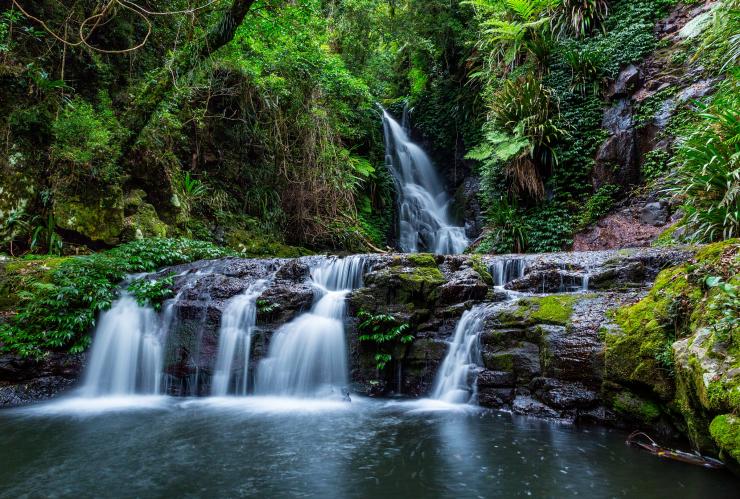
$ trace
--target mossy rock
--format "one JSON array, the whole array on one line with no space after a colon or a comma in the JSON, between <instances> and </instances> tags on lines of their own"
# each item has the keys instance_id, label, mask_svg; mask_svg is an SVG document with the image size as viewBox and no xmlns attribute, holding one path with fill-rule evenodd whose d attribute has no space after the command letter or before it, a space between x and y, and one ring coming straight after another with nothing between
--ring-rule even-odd
<instances>
[{"instance_id":1,"label":"mossy rock","mask_svg":"<svg viewBox=\"0 0 740 499\"><path fill-rule=\"evenodd\" d=\"M665 400L671 399L673 395L673 382L670 375L657 359L671 340L671 335L674 330L673 304L686 297L695 302L701 297L701 292L694 291L686 277L688 270L686 264L662 271L658 276L653 287L647 296L634 305L616 310L615 321L620 331L607 334L605 358L607 378L629 383L637 382L650 387L659 396Z\"/></svg>"},{"instance_id":2,"label":"mossy rock","mask_svg":"<svg viewBox=\"0 0 740 499\"><path fill-rule=\"evenodd\" d=\"M437 262L435 256L431 254L427 253L421 253L417 254L408 254L406 257L409 263L417 267L437 267Z\"/></svg>"},{"instance_id":3,"label":"mossy rock","mask_svg":"<svg viewBox=\"0 0 740 499\"><path fill-rule=\"evenodd\" d=\"M740 462L740 417L730 414L724 414L714 418L709 427L710 434L722 452L723 457L728 456L735 460L736 462Z\"/></svg>"},{"instance_id":4,"label":"mossy rock","mask_svg":"<svg viewBox=\"0 0 740 499\"><path fill-rule=\"evenodd\" d=\"M274 239L256 234L251 231L239 228L235 228L228 231L225 238L227 247L239 252L247 257L261 257L294 258L309 255L314 253L305 248L287 245Z\"/></svg>"},{"instance_id":5,"label":"mossy rock","mask_svg":"<svg viewBox=\"0 0 740 499\"><path fill-rule=\"evenodd\" d=\"M573 313L575 304L581 300L591 298L593 295L563 295L538 296L525 298L519 301L518 308L511 312L511 317L512 321L521 320L533 324L544 324L566 326L570 323Z\"/></svg>"},{"instance_id":6,"label":"mossy rock","mask_svg":"<svg viewBox=\"0 0 740 499\"><path fill-rule=\"evenodd\" d=\"M165 238L171 230L159 217L153 205L150 204L145 201L146 193L140 190L135 190L126 197L124 206L125 212L124 226L121 235L121 240L126 241L137 240L154 237L159 238Z\"/></svg>"},{"instance_id":7,"label":"mossy rock","mask_svg":"<svg viewBox=\"0 0 740 499\"><path fill-rule=\"evenodd\" d=\"M614 396L611 402L613 408L617 413L630 420L638 422L642 424L649 425L657 422L661 416L661 411L659 406L655 402L638 396L628 391L622 391Z\"/></svg>"},{"instance_id":8,"label":"mossy rock","mask_svg":"<svg viewBox=\"0 0 740 499\"><path fill-rule=\"evenodd\" d=\"M485 367L490 370L497 371L513 372L514 368L514 361L512 353L485 353L483 357L483 362Z\"/></svg>"},{"instance_id":9,"label":"mossy rock","mask_svg":"<svg viewBox=\"0 0 740 499\"><path fill-rule=\"evenodd\" d=\"M472 268L478 273L482 281L491 286L494 284L493 278L487 267L482 260L481 256L476 254L471 256L470 260Z\"/></svg>"},{"instance_id":10,"label":"mossy rock","mask_svg":"<svg viewBox=\"0 0 740 499\"><path fill-rule=\"evenodd\" d=\"M112 188L107 192L97 197L92 192L90 196L70 196L62 194L57 194L54 201L53 211L56 222L59 227L79 234L93 241L103 242L107 244L118 244L124 223L124 209L122 193L119 188Z\"/></svg>"}]
</instances>

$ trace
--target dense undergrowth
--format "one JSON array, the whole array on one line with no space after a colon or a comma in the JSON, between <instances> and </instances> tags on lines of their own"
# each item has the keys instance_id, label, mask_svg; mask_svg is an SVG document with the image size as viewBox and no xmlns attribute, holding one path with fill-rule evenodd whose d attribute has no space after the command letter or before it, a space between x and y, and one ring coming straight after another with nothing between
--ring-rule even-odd
<instances>
[{"instance_id":1,"label":"dense undergrowth","mask_svg":"<svg viewBox=\"0 0 740 499\"><path fill-rule=\"evenodd\" d=\"M161 267L185 263L203 259L212 259L236 254L207 242L182 239L149 239L128 243L111 250L86 256L53 258L33 257L0 262L0 309L18 310L0 325L0 348L26 356L41 356L50 351L82 352L89 346L91 330L99 313L109 308L118 295L121 281L129 274L155 271ZM131 290L140 302L156 302L167 296L167 280L163 281L135 281Z\"/></svg>"}]
</instances>

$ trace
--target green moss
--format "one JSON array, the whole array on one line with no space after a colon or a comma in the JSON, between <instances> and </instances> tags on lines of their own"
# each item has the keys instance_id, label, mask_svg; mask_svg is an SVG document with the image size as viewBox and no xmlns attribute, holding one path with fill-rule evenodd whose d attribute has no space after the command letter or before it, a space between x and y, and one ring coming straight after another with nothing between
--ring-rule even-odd
<instances>
[{"instance_id":1,"label":"green moss","mask_svg":"<svg viewBox=\"0 0 740 499\"><path fill-rule=\"evenodd\" d=\"M564 326L568 325L572 316L574 306L578 301L588 297L581 295L551 295L553 296L532 297L521 300L519 310L522 315L529 318L537 323L545 324L560 325Z\"/></svg>"},{"instance_id":2,"label":"green moss","mask_svg":"<svg viewBox=\"0 0 740 499\"><path fill-rule=\"evenodd\" d=\"M716 416L711 423L709 429L712 437L723 453L730 456L736 461L740 461L740 418L734 415L728 414Z\"/></svg>"},{"instance_id":3,"label":"green moss","mask_svg":"<svg viewBox=\"0 0 740 499\"><path fill-rule=\"evenodd\" d=\"M489 271L487 267L483 262L481 256L476 254L471 256L471 263L473 268L479 275L484 282L489 285L493 285L493 278Z\"/></svg>"},{"instance_id":4,"label":"green moss","mask_svg":"<svg viewBox=\"0 0 740 499\"><path fill-rule=\"evenodd\" d=\"M605 356L607 377L626 382L639 382L651 387L655 393L666 400L672 397L673 385L669 371L658 360L664 352L666 342L670 340L675 330L676 319L673 304L684 297L695 303L701 295L694 290L686 278L688 267L684 265L663 271L659 274L653 287L645 298L634 305L616 310L615 321L620 329L619 334L606 334L606 351Z\"/></svg>"},{"instance_id":5,"label":"green moss","mask_svg":"<svg viewBox=\"0 0 740 499\"><path fill-rule=\"evenodd\" d=\"M399 274L400 279L404 281L431 286L439 286L445 282L444 276L440 270L436 266L432 268L426 267L417 267L412 269L408 272L403 272Z\"/></svg>"},{"instance_id":6,"label":"green moss","mask_svg":"<svg viewBox=\"0 0 740 499\"><path fill-rule=\"evenodd\" d=\"M661 233L653 242L651 245L654 247L665 247L672 246L678 244L674 238L674 234L681 225L680 222L672 225Z\"/></svg>"},{"instance_id":7,"label":"green moss","mask_svg":"<svg viewBox=\"0 0 740 499\"><path fill-rule=\"evenodd\" d=\"M123 228L124 214L122 196L119 189L112 189L104 195L92 198L60 195L54 200L54 215L58 226L82 235L94 241L100 241L110 244L116 244Z\"/></svg>"},{"instance_id":8,"label":"green moss","mask_svg":"<svg viewBox=\"0 0 740 499\"><path fill-rule=\"evenodd\" d=\"M639 397L627 391L623 391L615 396L612 402L614 410L623 415L644 423L653 423L660 417L661 413L659 406L653 402Z\"/></svg>"},{"instance_id":9,"label":"green moss","mask_svg":"<svg viewBox=\"0 0 740 499\"><path fill-rule=\"evenodd\" d=\"M513 372L513 355L508 353L489 353L484 355L484 364L487 369L498 371Z\"/></svg>"},{"instance_id":10,"label":"green moss","mask_svg":"<svg viewBox=\"0 0 740 499\"><path fill-rule=\"evenodd\" d=\"M411 254L407 255L407 258L410 263L418 267L437 267L437 263L434 255L426 253L421 253L417 254Z\"/></svg>"},{"instance_id":11,"label":"green moss","mask_svg":"<svg viewBox=\"0 0 740 499\"><path fill-rule=\"evenodd\" d=\"M724 254L731 251L737 253L740 247L740 238L735 238L705 246L698 251L695 258L698 263L709 264L717 263L718 259Z\"/></svg>"},{"instance_id":12,"label":"green moss","mask_svg":"<svg viewBox=\"0 0 740 499\"><path fill-rule=\"evenodd\" d=\"M248 230L236 228L229 231L226 236L226 243L228 247L237 251L247 257L266 257L293 258L313 254L313 253L305 248L287 245L268 236L260 235Z\"/></svg>"}]
</instances>

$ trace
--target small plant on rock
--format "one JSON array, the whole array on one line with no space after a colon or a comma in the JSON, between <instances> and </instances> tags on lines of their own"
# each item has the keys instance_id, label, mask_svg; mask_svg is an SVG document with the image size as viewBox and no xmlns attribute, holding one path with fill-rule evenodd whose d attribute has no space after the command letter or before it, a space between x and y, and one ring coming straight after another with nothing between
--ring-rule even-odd
<instances>
[{"instance_id":1,"label":"small plant on rock","mask_svg":"<svg viewBox=\"0 0 740 499\"><path fill-rule=\"evenodd\" d=\"M410 344L414 339L413 334L409 334L410 328L410 324L401 322L392 315L388 314L372 314L362 309L357 316L362 322L358 325L359 337L360 341L374 344L378 348L379 352L375 355L376 366L379 371L384 369L392 359L391 349L399 343L404 344Z\"/></svg>"}]
</instances>

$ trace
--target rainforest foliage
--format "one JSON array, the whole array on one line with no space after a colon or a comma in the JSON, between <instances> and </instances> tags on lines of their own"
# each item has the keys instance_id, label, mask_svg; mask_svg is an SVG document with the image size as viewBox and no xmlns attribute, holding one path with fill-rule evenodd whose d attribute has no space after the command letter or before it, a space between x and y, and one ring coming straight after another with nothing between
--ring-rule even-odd
<instances>
[{"instance_id":1,"label":"rainforest foliage","mask_svg":"<svg viewBox=\"0 0 740 499\"><path fill-rule=\"evenodd\" d=\"M574 233L602 217L635 183L596 182L594 158L606 134L602 124L608 86L625 66L661 49L655 27L676 6L676 0L254 0L76 1L72 2L5 0L0 3L0 132L0 244L13 255L31 250L58 253L99 249L143 237L191 237L209 240L249 255L299 255L310 249L372 250L394 244L393 183L385 168L378 102L397 115L408 108L415 135L432 153L461 211L476 197L486 226L477 251L551 251L569 247ZM671 128L680 146L645 152L642 179L663 178L671 167L681 174L673 194L685 205L687 236L704 241L735 236L738 230L737 103L738 1L721 0L672 57L701 66L702 78L725 80L716 96L691 104ZM650 122L670 88L641 104L637 121ZM480 180L478 194L463 187L469 178Z\"/></svg>"}]
</instances>

